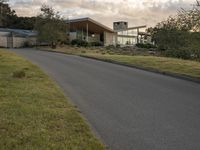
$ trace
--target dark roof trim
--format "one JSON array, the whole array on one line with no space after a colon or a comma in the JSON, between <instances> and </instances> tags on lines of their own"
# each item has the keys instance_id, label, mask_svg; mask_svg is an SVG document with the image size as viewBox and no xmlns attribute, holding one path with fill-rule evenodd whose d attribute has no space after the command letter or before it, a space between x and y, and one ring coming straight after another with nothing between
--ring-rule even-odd
<instances>
[{"instance_id":1,"label":"dark roof trim","mask_svg":"<svg viewBox=\"0 0 200 150\"><path fill-rule=\"evenodd\" d=\"M142 35L152 36L148 33L144 32L140 32L137 34Z\"/></svg>"},{"instance_id":2,"label":"dark roof trim","mask_svg":"<svg viewBox=\"0 0 200 150\"><path fill-rule=\"evenodd\" d=\"M11 34L11 32L14 36L19 37L33 37L37 36L37 32L36 31L28 30L14 29L4 28L0 28L0 32L7 32Z\"/></svg>"},{"instance_id":3,"label":"dark roof trim","mask_svg":"<svg viewBox=\"0 0 200 150\"><path fill-rule=\"evenodd\" d=\"M117 32L122 31L134 30L135 29L146 28L148 26L144 25L142 26L130 27L126 29L116 30Z\"/></svg>"}]
</instances>

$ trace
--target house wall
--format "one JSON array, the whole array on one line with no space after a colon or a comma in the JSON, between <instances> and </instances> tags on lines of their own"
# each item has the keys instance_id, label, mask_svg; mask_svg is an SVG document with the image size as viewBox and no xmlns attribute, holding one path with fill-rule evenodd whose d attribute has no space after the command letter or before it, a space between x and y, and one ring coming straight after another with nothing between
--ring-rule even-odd
<instances>
[{"instance_id":1,"label":"house wall","mask_svg":"<svg viewBox=\"0 0 200 150\"><path fill-rule=\"evenodd\" d=\"M37 41L37 38L35 37L28 37L27 40L28 41L30 45L36 45Z\"/></svg>"},{"instance_id":2,"label":"house wall","mask_svg":"<svg viewBox=\"0 0 200 150\"><path fill-rule=\"evenodd\" d=\"M25 42L27 42L31 45L35 45L36 43L36 38L34 37L13 37L13 48L17 48L22 47L24 46Z\"/></svg>"},{"instance_id":3,"label":"house wall","mask_svg":"<svg viewBox=\"0 0 200 150\"><path fill-rule=\"evenodd\" d=\"M27 41L27 39L22 37L13 37L13 48L16 48L23 47L25 42Z\"/></svg>"},{"instance_id":4,"label":"house wall","mask_svg":"<svg viewBox=\"0 0 200 150\"><path fill-rule=\"evenodd\" d=\"M117 34L116 33L112 33L104 32L104 46L115 45L117 44L116 40L117 42Z\"/></svg>"},{"instance_id":5,"label":"house wall","mask_svg":"<svg viewBox=\"0 0 200 150\"><path fill-rule=\"evenodd\" d=\"M3 36L0 36L0 47L5 47L6 49L7 45L7 37Z\"/></svg>"}]
</instances>

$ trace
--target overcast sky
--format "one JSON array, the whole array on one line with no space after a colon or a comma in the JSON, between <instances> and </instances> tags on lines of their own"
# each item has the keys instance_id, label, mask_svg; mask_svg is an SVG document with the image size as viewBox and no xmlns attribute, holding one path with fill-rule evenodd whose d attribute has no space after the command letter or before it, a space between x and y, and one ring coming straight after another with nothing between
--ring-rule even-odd
<instances>
[{"instance_id":1,"label":"overcast sky","mask_svg":"<svg viewBox=\"0 0 200 150\"><path fill-rule=\"evenodd\" d=\"M184 8L190 8L192 4L194 4L195 0L10 0L11 7L14 9L19 16L33 16L37 15L42 4L46 4L51 6L58 11L60 11L63 17L72 19L73 18L90 17L112 28L112 21L125 21L129 22L129 26L145 25L150 26L154 26L158 22L162 20L167 18L167 16L176 14L177 9Z\"/></svg>"}]
</instances>

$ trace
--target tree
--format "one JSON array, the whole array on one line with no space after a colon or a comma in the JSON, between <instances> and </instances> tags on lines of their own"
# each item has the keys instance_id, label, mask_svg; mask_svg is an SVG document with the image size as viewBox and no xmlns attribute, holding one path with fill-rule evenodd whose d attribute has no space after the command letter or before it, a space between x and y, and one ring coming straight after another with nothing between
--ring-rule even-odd
<instances>
[{"instance_id":1,"label":"tree","mask_svg":"<svg viewBox=\"0 0 200 150\"><path fill-rule=\"evenodd\" d=\"M17 17L16 20L14 20L12 25L10 25L10 28L21 29L29 30L33 30L34 28L35 23L36 21L36 17Z\"/></svg>"},{"instance_id":2,"label":"tree","mask_svg":"<svg viewBox=\"0 0 200 150\"><path fill-rule=\"evenodd\" d=\"M67 39L67 25L64 20L60 17L59 12L54 12L56 11L52 8L46 5L43 5L41 8L41 13L38 17L37 15L36 21L35 28L38 32L38 40L40 41L44 41L50 43L51 43L52 48L55 48L58 43L61 42L65 42Z\"/></svg>"},{"instance_id":3,"label":"tree","mask_svg":"<svg viewBox=\"0 0 200 150\"><path fill-rule=\"evenodd\" d=\"M183 47L188 45L191 41L187 40L190 39L193 34L190 34L190 32L195 32L199 33L200 31L200 11L196 8L193 9L189 10L185 10L183 9L179 10L177 15L175 16L171 16L166 20L159 23L153 28L150 28L146 31L148 32L152 35L152 39L154 40L158 47L159 47L162 49L175 49Z\"/></svg>"},{"instance_id":4,"label":"tree","mask_svg":"<svg viewBox=\"0 0 200 150\"><path fill-rule=\"evenodd\" d=\"M0 27L6 27L6 28L10 27L11 24L13 24L13 21L16 20L17 15L16 15L14 10L11 10L11 9L8 3L7 4L8 0L0 0Z\"/></svg>"}]
</instances>

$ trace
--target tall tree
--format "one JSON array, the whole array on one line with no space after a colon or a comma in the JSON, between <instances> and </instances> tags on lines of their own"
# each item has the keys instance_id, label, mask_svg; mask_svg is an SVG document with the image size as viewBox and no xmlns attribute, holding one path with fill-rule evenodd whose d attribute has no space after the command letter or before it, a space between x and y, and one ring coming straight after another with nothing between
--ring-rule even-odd
<instances>
[{"instance_id":1,"label":"tall tree","mask_svg":"<svg viewBox=\"0 0 200 150\"><path fill-rule=\"evenodd\" d=\"M193 7L195 8L188 10L180 9L177 14L176 16L171 16L166 20L159 23L153 28L149 28L148 31L148 32L152 34L152 37L156 44L162 49L175 49L188 46L189 45L191 45L192 40L188 40L192 38L194 42L195 39L190 36L194 36L193 32L195 32L198 34L194 34L196 35L200 34L200 12L197 8Z\"/></svg>"},{"instance_id":2,"label":"tall tree","mask_svg":"<svg viewBox=\"0 0 200 150\"><path fill-rule=\"evenodd\" d=\"M51 43L52 48L55 48L58 43L61 42L65 42L67 39L67 25L64 20L60 17L59 12L57 12L52 8L46 5L43 5L41 8L41 14L37 17L36 21L35 28L38 32L38 39L39 41L43 41Z\"/></svg>"},{"instance_id":3,"label":"tall tree","mask_svg":"<svg viewBox=\"0 0 200 150\"><path fill-rule=\"evenodd\" d=\"M7 4L8 0L0 0L0 27L10 27L10 25L12 25L14 20L16 20L17 15L16 15L14 10L11 10L11 9L8 3Z\"/></svg>"}]
</instances>

